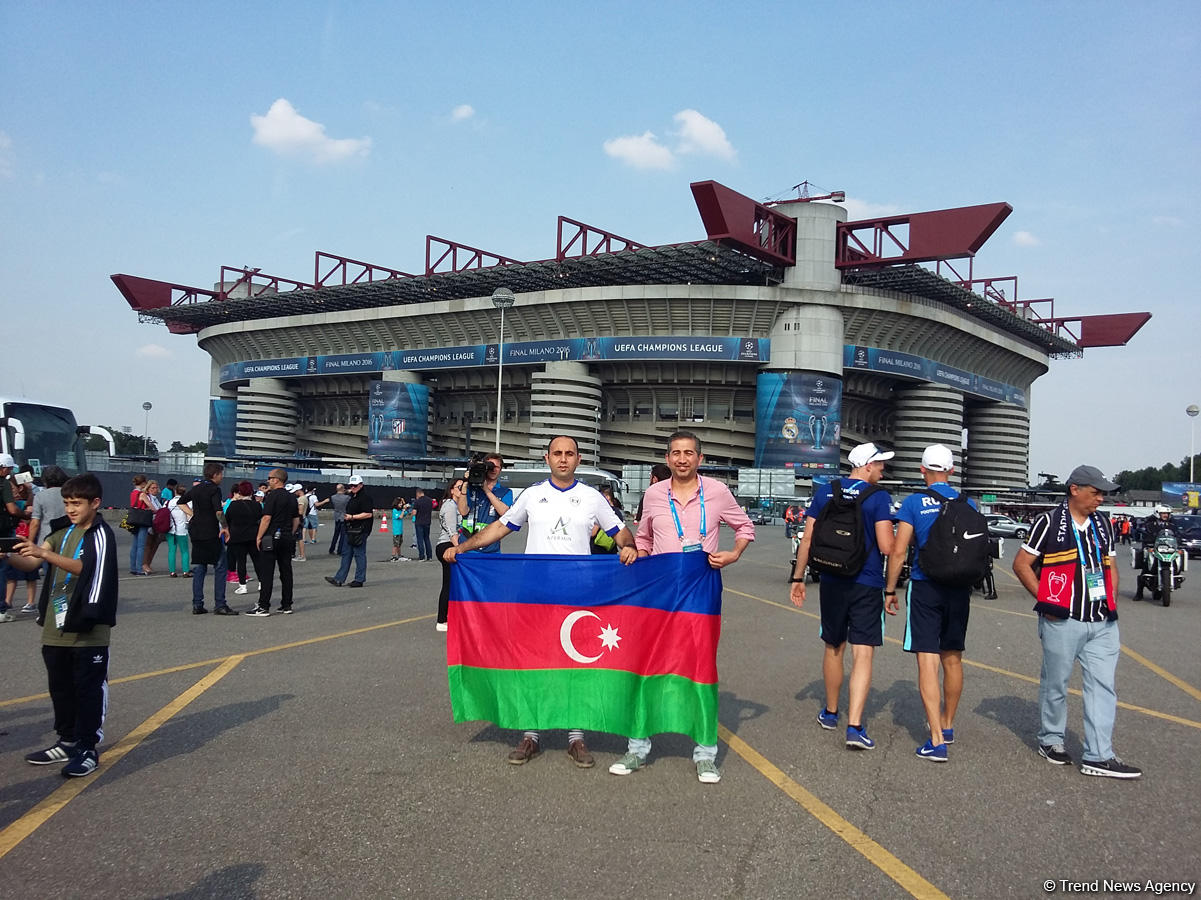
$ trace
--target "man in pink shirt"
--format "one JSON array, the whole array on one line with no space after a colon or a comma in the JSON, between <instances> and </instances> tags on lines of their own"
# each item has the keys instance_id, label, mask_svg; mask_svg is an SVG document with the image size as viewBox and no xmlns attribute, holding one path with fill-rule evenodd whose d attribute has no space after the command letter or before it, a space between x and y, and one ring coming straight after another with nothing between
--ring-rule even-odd
<instances>
[{"instance_id":1,"label":"man in pink shirt","mask_svg":"<svg viewBox=\"0 0 1201 900\"><path fill-rule=\"evenodd\" d=\"M704 460L699 439L690 432L679 431L670 436L665 460L671 471L670 479L654 483L644 494L642 517L634 540L639 557L662 553L706 552L711 568L720 569L738 560L755 536L754 527L727 487L719 481L698 475L698 469ZM630 738L627 753L608 768L611 774L628 775L645 765L652 741L648 738ZM717 746L696 745L692 754L700 783L718 783L722 775L716 764ZM722 523L735 530L734 550L719 551L719 528Z\"/></svg>"}]
</instances>

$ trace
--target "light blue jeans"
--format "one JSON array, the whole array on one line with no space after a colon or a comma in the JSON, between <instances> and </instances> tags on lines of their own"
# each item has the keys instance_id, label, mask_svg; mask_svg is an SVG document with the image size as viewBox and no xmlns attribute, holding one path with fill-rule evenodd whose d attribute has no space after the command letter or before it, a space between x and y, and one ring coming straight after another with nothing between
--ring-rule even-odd
<instances>
[{"instance_id":1,"label":"light blue jeans","mask_svg":"<svg viewBox=\"0 0 1201 900\"><path fill-rule=\"evenodd\" d=\"M652 746L651 738L629 738L627 752L645 759L649 757ZM698 744L694 747L693 758L694 764L703 761L715 762L718 749L716 745L702 745Z\"/></svg>"},{"instance_id":2,"label":"light blue jeans","mask_svg":"<svg viewBox=\"0 0 1201 900\"><path fill-rule=\"evenodd\" d=\"M1084 735L1084 760L1105 761L1113 758L1112 733L1116 715L1115 671L1120 651L1119 629L1116 621L1087 623L1072 619L1057 619L1043 615L1039 617L1038 629L1043 651L1039 690L1040 723L1039 742L1045 746L1064 743L1067 718L1067 691L1069 678L1076 660L1080 661L1083 679Z\"/></svg>"}]
</instances>

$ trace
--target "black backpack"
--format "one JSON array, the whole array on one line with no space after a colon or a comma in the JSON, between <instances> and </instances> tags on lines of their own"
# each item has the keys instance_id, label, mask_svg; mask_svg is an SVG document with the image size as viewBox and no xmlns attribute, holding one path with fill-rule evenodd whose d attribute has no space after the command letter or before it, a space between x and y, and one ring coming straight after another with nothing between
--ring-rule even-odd
<instances>
[{"instance_id":1,"label":"black backpack","mask_svg":"<svg viewBox=\"0 0 1201 900\"><path fill-rule=\"evenodd\" d=\"M860 573L867 559L868 551L861 507L866 498L880 489L874 485L865 486L855 498L844 496L841 480L836 478L831 484L832 496L820 512L813 527L809 556L809 565L819 572L852 579Z\"/></svg>"},{"instance_id":2,"label":"black backpack","mask_svg":"<svg viewBox=\"0 0 1201 900\"><path fill-rule=\"evenodd\" d=\"M990 556L988 529L985 517L970 505L966 497L948 498L929 488L924 493L938 500L941 508L918 555L918 562L922 571L931 581L953 587L970 587L981 581L987 572Z\"/></svg>"}]
</instances>

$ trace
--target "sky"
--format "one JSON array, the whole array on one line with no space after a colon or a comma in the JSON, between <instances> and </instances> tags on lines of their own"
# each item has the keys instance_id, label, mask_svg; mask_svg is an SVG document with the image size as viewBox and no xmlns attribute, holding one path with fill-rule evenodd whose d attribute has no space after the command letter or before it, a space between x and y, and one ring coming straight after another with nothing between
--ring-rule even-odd
<instances>
[{"instance_id":1,"label":"sky","mask_svg":"<svg viewBox=\"0 0 1201 900\"><path fill-rule=\"evenodd\" d=\"M799 181L846 192L851 218L1006 201L1015 210L974 259L975 276L1016 276L1021 299L1054 297L1056 316L1149 310L1154 316L1126 347L1090 349L1082 359L1056 361L1032 389L1031 473L1065 474L1084 461L1108 473L1184 459L1191 443L1187 405L1201 402L1196 239L1201 181L1201 3L930 3L537 3L28 3L0 3L0 272L8 351L0 356L0 391L73 407L80 421L144 429L143 402L152 402L148 433L162 445L206 438L209 358L191 337L138 321L108 277L120 272L211 289L223 264L309 281L317 249L408 271L423 271L425 235L432 234L522 260L554 256L556 216L562 214L650 245L705 238L688 183L712 178L756 199L786 197Z\"/></svg>"}]
</instances>

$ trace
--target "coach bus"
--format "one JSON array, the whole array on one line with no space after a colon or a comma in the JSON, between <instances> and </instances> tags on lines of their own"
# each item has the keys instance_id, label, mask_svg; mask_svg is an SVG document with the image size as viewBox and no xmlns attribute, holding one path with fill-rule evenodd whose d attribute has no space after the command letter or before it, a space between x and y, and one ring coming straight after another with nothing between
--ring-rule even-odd
<instances>
[{"instance_id":1,"label":"coach bus","mask_svg":"<svg viewBox=\"0 0 1201 900\"><path fill-rule=\"evenodd\" d=\"M58 465L71 475L82 473L87 469L85 447L86 437L93 434L105 438L111 455L115 455L115 442L110 432L98 426L78 426L74 413L68 408L22 399L8 399L0 397L0 452L12 455L18 469L28 464L36 477L48 465Z\"/></svg>"}]
</instances>

